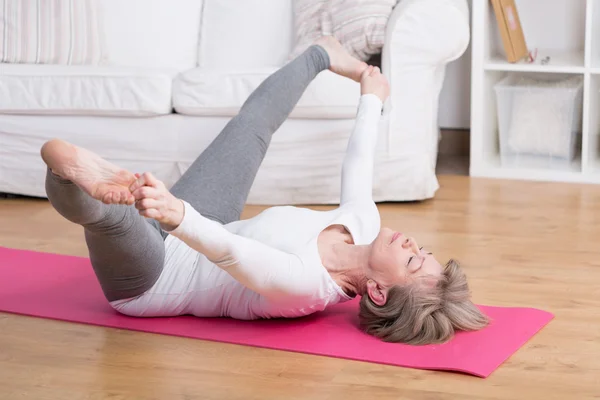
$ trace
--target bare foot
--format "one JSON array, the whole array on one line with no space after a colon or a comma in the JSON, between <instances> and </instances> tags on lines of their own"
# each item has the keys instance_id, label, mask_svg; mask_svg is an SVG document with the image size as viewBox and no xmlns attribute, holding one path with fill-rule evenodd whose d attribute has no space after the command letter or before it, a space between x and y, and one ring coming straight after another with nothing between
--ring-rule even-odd
<instances>
[{"instance_id":1,"label":"bare foot","mask_svg":"<svg viewBox=\"0 0 600 400\"><path fill-rule=\"evenodd\" d=\"M116 166L87 150L58 139L54 139L44 144L41 150L42 159L54 173L64 179L70 180L92 197L106 204L133 204L135 200L129 189L129 185L136 179L134 174Z\"/></svg>"},{"instance_id":2,"label":"bare foot","mask_svg":"<svg viewBox=\"0 0 600 400\"><path fill-rule=\"evenodd\" d=\"M339 41L332 36L323 36L316 41L315 44L319 45L327 51L330 59L330 70L335 73L346 77L360 83L362 73L368 66L366 63L359 60L349 54L339 42Z\"/></svg>"}]
</instances>

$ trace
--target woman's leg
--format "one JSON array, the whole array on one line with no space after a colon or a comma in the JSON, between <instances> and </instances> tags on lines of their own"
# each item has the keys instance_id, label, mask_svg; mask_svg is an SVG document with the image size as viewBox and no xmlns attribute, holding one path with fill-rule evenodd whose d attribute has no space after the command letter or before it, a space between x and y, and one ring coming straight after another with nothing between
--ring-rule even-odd
<instances>
[{"instance_id":1,"label":"woman's leg","mask_svg":"<svg viewBox=\"0 0 600 400\"><path fill-rule=\"evenodd\" d=\"M238 115L231 120L206 150L199 156L171 190L175 196L190 203L193 207L206 217L225 224L239 219L258 170L269 146L272 135L288 117L307 87L321 71L330 68L335 72L358 81L366 64L350 56L334 38L323 38L299 56L271 75L251 94L242 107Z\"/></svg>"},{"instance_id":2,"label":"woman's leg","mask_svg":"<svg viewBox=\"0 0 600 400\"><path fill-rule=\"evenodd\" d=\"M125 171L88 151L58 140L47 142L42 149L42 157L48 166L46 185L47 195L54 208L68 220L83 227L92 265L106 298L111 301L135 297L145 292L155 284L163 269L165 253L163 239L165 235L155 223L148 223L133 206L128 187L135 178L130 172ZM337 42L330 38L326 38L264 81L245 103L240 112L192 165L172 190L175 195L187 201L206 216L225 223L238 219L255 176L265 154L272 135L285 120L308 85L319 72L327 68L357 81L367 65L349 56Z\"/></svg>"},{"instance_id":3,"label":"woman's leg","mask_svg":"<svg viewBox=\"0 0 600 400\"><path fill-rule=\"evenodd\" d=\"M68 220L83 227L92 266L106 298L111 301L134 297L143 293L152 287L162 272L165 254L163 236L158 224L148 223L146 219L139 215L135 207L122 204L105 204L86 192L95 193L95 197L102 198L107 195L90 189L90 182L95 182L92 186L97 188L99 183L115 180L114 176L120 173L123 177L126 172L99 158L95 158L83 149L77 150L72 146L60 141L51 141L42 148L42 156L49 165L46 177L46 190L49 201L58 212ZM52 172L56 171L69 179L64 179Z\"/></svg>"}]
</instances>

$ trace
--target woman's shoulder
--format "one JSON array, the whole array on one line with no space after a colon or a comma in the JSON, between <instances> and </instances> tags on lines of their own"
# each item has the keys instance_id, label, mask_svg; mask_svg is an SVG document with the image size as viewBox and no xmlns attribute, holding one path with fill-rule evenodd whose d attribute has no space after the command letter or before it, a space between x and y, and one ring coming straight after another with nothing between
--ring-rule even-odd
<instances>
[{"instance_id":1,"label":"woman's shoulder","mask_svg":"<svg viewBox=\"0 0 600 400\"><path fill-rule=\"evenodd\" d=\"M345 204L343 207L339 208L344 211L344 214L351 215L354 222L355 222L351 228L356 244L363 244L370 243L377 235L380 229L381 221L377 205L372 201L360 201Z\"/></svg>"}]
</instances>

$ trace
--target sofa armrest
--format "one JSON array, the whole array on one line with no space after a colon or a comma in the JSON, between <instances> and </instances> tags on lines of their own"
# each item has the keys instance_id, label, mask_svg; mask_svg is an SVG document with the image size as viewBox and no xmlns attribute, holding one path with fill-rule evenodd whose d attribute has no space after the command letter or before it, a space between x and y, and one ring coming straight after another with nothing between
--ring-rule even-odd
<instances>
[{"instance_id":1,"label":"sofa armrest","mask_svg":"<svg viewBox=\"0 0 600 400\"><path fill-rule=\"evenodd\" d=\"M388 56L409 57L412 64L433 65L446 64L460 57L468 46L470 38L469 10L466 0L401 0L394 9L388 21L384 49Z\"/></svg>"},{"instance_id":2,"label":"sofa armrest","mask_svg":"<svg viewBox=\"0 0 600 400\"><path fill-rule=\"evenodd\" d=\"M393 158L405 158L410 157L415 159L415 168L426 168L428 174L435 174L439 130L437 122L439 97L443 84L446 65L461 56L468 47L470 36L469 9L466 0L400 0L388 22L382 54L382 72L389 80L391 91L385 110L388 125L388 155Z\"/></svg>"}]
</instances>

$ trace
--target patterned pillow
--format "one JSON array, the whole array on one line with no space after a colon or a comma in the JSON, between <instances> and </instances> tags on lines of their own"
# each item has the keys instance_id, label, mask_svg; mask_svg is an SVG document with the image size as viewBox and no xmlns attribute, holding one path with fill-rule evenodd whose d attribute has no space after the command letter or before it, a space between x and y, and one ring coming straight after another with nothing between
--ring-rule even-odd
<instances>
[{"instance_id":1,"label":"patterned pillow","mask_svg":"<svg viewBox=\"0 0 600 400\"><path fill-rule=\"evenodd\" d=\"M6 63L53 64L66 65L97 65L103 60L102 44L97 0L0 0L0 62Z\"/></svg>"},{"instance_id":2,"label":"patterned pillow","mask_svg":"<svg viewBox=\"0 0 600 400\"><path fill-rule=\"evenodd\" d=\"M301 53L319 37L323 35L332 35L354 56L364 61L369 60L373 55L381 52L384 42L387 22L398 0L294 0L295 26L295 45L290 58L294 58Z\"/></svg>"},{"instance_id":3,"label":"patterned pillow","mask_svg":"<svg viewBox=\"0 0 600 400\"><path fill-rule=\"evenodd\" d=\"M325 17L324 12L327 4L327 0L293 0L295 45L289 58L294 58L303 52L317 39L323 35L322 24L322 19Z\"/></svg>"}]
</instances>

